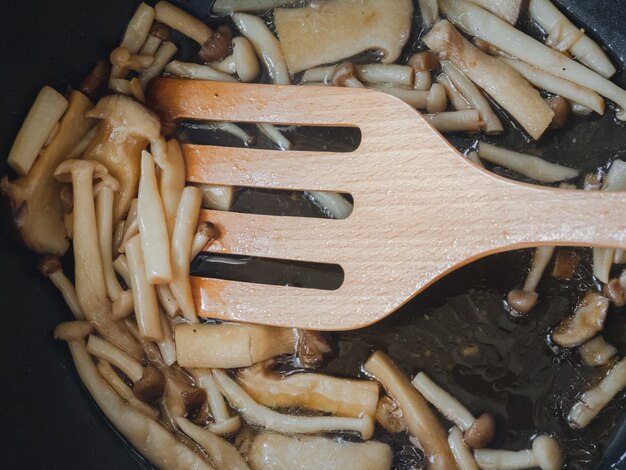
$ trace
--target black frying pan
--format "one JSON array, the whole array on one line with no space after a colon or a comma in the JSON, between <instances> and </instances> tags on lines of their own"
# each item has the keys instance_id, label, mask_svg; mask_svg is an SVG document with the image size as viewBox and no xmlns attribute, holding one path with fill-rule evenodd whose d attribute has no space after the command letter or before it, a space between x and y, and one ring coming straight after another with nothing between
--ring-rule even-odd
<instances>
[{"instance_id":1,"label":"black frying pan","mask_svg":"<svg viewBox=\"0 0 626 470\"><path fill-rule=\"evenodd\" d=\"M52 286L36 272L37 258L16 244L2 226L0 230L0 291L2 322L0 329L0 360L2 365L0 423L3 429L0 441L1 467L26 469L51 468L129 469L150 468L110 426L83 388L74 370L65 345L54 341L51 334L56 324L69 318L66 308ZM42 85L49 84L60 90L68 84L76 85L92 66L96 58L105 57L118 42L124 27L137 2L125 0L89 1L83 0L23 1L18 2L5 0L0 3L0 36L2 48L0 55L0 155L7 155L12 141L33 99ZM615 58L623 65L626 54L626 0L559 0L581 24L596 32L611 49ZM499 271L505 272L508 258L491 258L441 281L418 299L420 310L431 304L440 304L449 291L459 290L457 286L475 284L479 275L484 283L499 282ZM600 468L626 468L626 463L619 458L626 452L626 422L615 430ZM6 173L5 157L1 157L0 175ZM193 6L203 5L203 1L192 1ZM413 309L410 304L404 311Z\"/></svg>"}]
</instances>

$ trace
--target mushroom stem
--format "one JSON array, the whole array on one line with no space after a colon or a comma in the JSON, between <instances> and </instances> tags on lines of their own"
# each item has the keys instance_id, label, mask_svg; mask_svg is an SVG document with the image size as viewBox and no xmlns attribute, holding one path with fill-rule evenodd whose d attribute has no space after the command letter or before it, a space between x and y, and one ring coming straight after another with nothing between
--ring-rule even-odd
<instances>
[{"instance_id":1,"label":"mushroom stem","mask_svg":"<svg viewBox=\"0 0 626 470\"><path fill-rule=\"evenodd\" d=\"M180 367L205 368L222 368L226 369L250 366L282 354L293 353L295 349L295 339L293 331L289 329L248 324L235 324L224 323L220 324L178 324L175 329L175 339L178 360ZM223 353L228 350L228 354Z\"/></svg>"},{"instance_id":2,"label":"mushroom stem","mask_svg":"<svg viewBox=\"0 0 626 470\"><path fill-rule=\"evenodd\" d=\"M516 24L520 15L525 8L526 2L523 0L468 0L473 3L487 10L512 25Z\"/></svg>"},{"instance_id":3,"label":"mushroom stem","mask_svg":"<svg viewBox=\"0 0 626 470\"><path fill-rule=\"evenodd\" d=\"M337 416L358 417L365 415L374 418L378 402L379 388L377 383L373 381L354 380L338 378L316 373L305 373L293 374L285 377L269 372L265 364L258 364L247 369L240 370L237 375L237 380L247 393L259 403L272 408L302 407L330 413Z\"/></svg>"},{"instance_id":4,"label":"mushroom stem","mask_svg":"<svg viewBox=\"0 0 626 470\"><path fill-rule=\"evenodd\" d=\"M626 387L626 359L623 359L616 364L602 380L599 384L584 393L576 404L572 408L568 416L568 420L571 427L581 429L586 427L614 397Z\"/></svg>"},{"instance_id":5,"label":"mushroom stem","mask_svg":"<svg viewBox=\"0 0 626 470\"><path fill-rule=\"evenodd\" d=\"M265 123L259 123L257 125L260 131L267 137L275 144L277 145L279 149L285 151L291 149L291 143L274 125Z\"/></svg>"},{"instance_id":6,"label":"mushroom stem","mask_svg":"<svg viewBox=\"0 0 626 470\"><path fill-rule=\"evenodd\" d=\"M616 69L602 48L579 29L548 0L530 0L528 9L530 16L548 34L547 45L561 52L570 52L579 61L606 78L610 78L616 73Z\"/></svg>"},{"instance_id":7,"label":"mushroom stem","mask_svg":"<svg viewBox=\"0 0 626 470\"><path fill-rule=\"evenodd\" d=\"M77 320L83 320L85 317L81 310L74 286L70 280L66 276L63 271L59 257L49 255L43 257L39 263L38 267L40 272L45 276L49 278L53 284L61 293L67 305Z\"/></svg>"},{"instance_id":8,"label":"mushroom stem","mask_svg":"<svg viewBox=\"0 0 626 470\"><path fill-rule=\"evenodd\" d=\"M559 470L561 467L562 457L560 447L558 443L554 438L544 435L540 435L534 439L531 449L516 452L500 450L480 449L474 451L474 456L480 468L484 470L499 470L520 469L538 467L542 470Z\"/></svg>"},{"instance_id":9,"label":"mushroom stem","mask_svg":"<svg viewBox=\"0 0 626 470\"><path fill-rule=\"evenodd\" d=\"M232 186L202 185L200 187L203 197L203 207L209 209L226 211L230 209L235 197L235 191Z\"/></svg>"},{"instance_id":10,"label":"mushroom stem","mask_svg":"<svg viewBox=\"0 0 626 470\"><path fill-rule=\"evenodd\" d=\"M461 431L458 427L454 426L449 432L448 441L451 450L459 470L478 470L479 468L470 449L463 440L463 435Z\"/></svg>"},{"instance_id":11,"label":"mushroom stem","mask_svg":"<svg viewBox=\"0 0 626 470\"><path fill-rule=\"evenodd\" d=\"M165 364L169 367L177 362L176 350L174 341L173 332L169 321L161 311L159 317L160 317L163 334L163 339L156 342L158 348Z\"/></svg>"},{"instance_id":12,"label":"mushroom stem","mask_svg":"<svg viewBox=\"0 0 626 470\"><path fill-rule=\"evenodd\" d=\"M111 319L111 303L108 297L98 237L93 189L92 184L93 178L108 174L107 169L101 164L88 160L67 160L60 165L55 172L55 176L62 181L67 181L70 174L73 186L74 196L74 213L75 221L74 244L76 288L77 297L82 311L87 319L93 323L97 331L105 338L123 349L134 357L139 357L143 355L140 347L131 335Z\"/></svg>"},{"instance_id":13,"label":"mushroom stem","mask_svg":"<svg viewBox=\"0 0 626 470\"><path fill-rule=\"evenodd\" d=\"M606 365L617 353L617 349L606 341L601 335L599 335L583 344L578 349L582 360L585 365L592 367L596 367Z\"/></svg>"},{"instance_id":14,"label":"mushroom stem","mask_svg":"<svg viewBox=\"0 0 626 470\"><path fill-rule=\"evenodd\" d=\"M192 243L191 254L190 258L193 259L212 241L219 237L219 230L214 225L207 222L201 222L198 226L197 230Z\"/></svg>"},{"instance_id":15,"label":"mushroom stem","mask_svg":"<svg viewBox=\"0 0 626 470\"><path fill-rule=\"evenodd\" d=\"M121 291L117 299L113 302L111 315L112 319L117 320L123 319L129 316L134 313L134 301L132 292L129 290Z\"/></svg>"},{"instance_id":16,"label":"mushroom stem","mask_svg":"<svg viewBox=\"0 0 626 470\"><path fill-rule=\"evenodd\" d=\"M176 60L168 63L164 69L165 73L177 77L203 80L227 82L236 82L237 80L232 76L214 69L210 66L193 63L177 61Z\"/></svg>"},{"instance_id":17,"label":"mushroom stem","mask_svg":"<svg viewBox=\"0 0 626 470\"><path fill-rule=\"evenodd\" d=\"M197 187L189 186L183 190L179 205L171 242L172 281L170 287L186 320L193 323L198 322L196 311L189 278L190 258L193 239L198 222L202 199L202 193Z\"/></svg>"},{"instance_id":18,"label":"mushroom stem","mask_svg":"<svg viewBox=\"0 0 626 470\"><path fill-rule=\"evenodd\" d=\"M325 84L331 83L330 82L335 69L335 66L325 66L321 67L317 67L311 68L305 71L300 81L301 84L310 83L316 83L321 82Z\"/></svg>"},{"instance_id":19,"label":"mushroom stem","mask_svg":"<svg viewBox=\"0 0 626 470\"><path fill-rule=\"evenodd\" d=\"M325 431L354 431L359 433L364 440L372 437L374 427L372 419L367 415L361 418L327 417L317 417L295 416L278 413L267 408L257 403L233 380L222 370L214 369L212 373L214 380L232 407L236 409L248 423L272 431L284 433L300 433L304 434L317 433Z\"/></svg>"},{"instance_id":20,"label":"mushroom stem","mask_svg":"<svg viewBox=\"0 0 626 470\"><path fill-rule=\"evenodd\" d=\"M451 103L455 110L460 111L466 110L473 109L472 107L445 73L441 73L437 78L437 83L441 84L445 89L448 97Z\"/></svg>"},{"instance_id":21,"label":"mushroom stem","mask_svg":"<svg viewBox=\"0 0 626 470\"><path fill-rule=\"evenodd\" d=\"M211 28L193 16L166 1L159 1L155 6L155 20L164 24L192 39L201 46L214 34Z\"/></svg>"},{"instance_id":22,"label":"mushroom stem","mask_svg":"<svg viewBox=\"0 0 626 470\"><path fill-rule=\"evenodd\" d=\"M113 224L114 189L106 185L101 187L96 196L96 218L98 230L98 238L106 286L109 297L114 303L122 293L122 289L116 277L113 262L112 246Z\"/></svg>"},{"instance_id":23,"label":"mushroom stem","mask_svg":"<svg viewBox=\"0 0 626 470\"><path fill-rule=\"evenodd\" d=\"M353 212L353 205L340 193L324 191L308 191L308 193L319 206L325 211L330 214L333 218L338 220L345 219Z\"/></svg>"},{"instance_id":24,"label":"mushroom stem","mask_svg":"<svg viewBox=\"0 0 626 470\"><path fill-rule=\"evenodd\" d=\"M162 201L169 234L173 232L180 200L185 186L185 164L181 146L177 140L173 139L167 142L165 157L159 176L159 188Z\"/></svg>"},{"instance_id":25,"label":"mushroom stem","mask_svg":"<svg viewBox=\"0 0 626 470\"><path fill-rule=\"evenodd\" d=\"M151 284L166 284L172 281L172 268L170 259L170 246L164 209L159 191L156 174L154 160L148 152L143 151L141 161L141 174L139 186L137 214L141 244L145 259L145 267L147 280Z\"/></svg>"},{"instance_id":26,"label":"mushroom stem","mask_svg":"<svg viewBox=\"0 0 626 470\"><path fill-rule=\"evenodd\" d=\"M243 13L236 13L232 15L232 20L240 31L250 42L253 46L257 54L268 70L269 76L273 83L278 84L287 85L291 83L290 75L279 42L261 18Z\"/></svg>"},{"instance_id":27,"label":"mushroom stem","mask_svg":"<svg viewBox=\"0 0 626 470\"><path fill-rule=\"evenodd\" d=\"M398 98L417 109L427 109L428 112L435 113L444 111L447 104L446 99L445 88L438 84L433 84L430 90L425 91L410 89L406 89L393 86L379 85L374 85L370 87Z\"/></svg>"},{"instance_id":28,"label":"mushroom stem","mask_svg":"<svg viewBox=\"0 0 626 470\"><path fill-rule=\"evenodd\" d=\"M125 255L119 255L113 263L114 268L117 274L123 279L126 286L131 286L131 277L130 272L128 267L128 263L127 259Z\"/></svg>"},{"instance_id":29,"label":"mushroom stem","mask_svg":"<svg viewBox=\"0 0 626 470\"><path fill-rule=\"evenodd\" d=\"M373 84L392 84L396 86L402 86L413 87L414 72L413 68L407 65L389 64L375 64L355 65L356 76L363 82Z\"/></svg>"},{"instance_id":30,"label":"mushroom stem","mask_svg":"<svg viewBox=\"0 0 626 470\"><path fill-rule=\"evenodd\" d=\"M480 158L509 169L535 180L539 182L550 183L573 179L578 176L579 172L577 170L548 162L540 158L500 148L484 142L480 142L478 148L478 153Z\"/></svg>"},{"instance_id":31,"label":"mushroom stem","mask_svg":"<svg viewBox=\"0 0 626 470\"><path fill-rule=\"evenodd\" d=\"M401 372L388 356L378 350L370 356L363 366L365 371L381 382L388 394L392 396L402 411L407 424L410 435L417 439L429 463L429 468L436 469L452 469L456 468L453 457L448 446L446 433L423 397L411 384L407 377Z\"/></svg>"},{"instance_id":32,"label":"mushroom stem","mask_svg":"<svg viewBox=\"0 0 626 470\"><path fill-rule=\"evenodd\" d=\"M559 326L556 327L552 336L553 341L564 348L571 348L579 346L591 339L599 332L602 331L606 317L609 305L609 300L596 292L588 291L583 300L572 315L564 319Z\"/></svg>"},{"instance_id":33,"label":"mushroom stem","mask_svg":"<svg viewBox=\"0 0 626 470\"><path fill-rule=\"evenodd\" d=\"M134 383L138 382L143 375L144 367L136 360L117 347L105 340L90 334L87 343L87 351L91 354L99 358L107 361L116 367L121 371Z\"/></svg>"},{"instance_id":34,"label":"mushroom stem","mask_svg":"<svg viewBox=\"0 0 626 470\"><path fill-rule=\"evenodd\" d=\"M145 88L152 79L160 75L166 66L172 59L174 57L178 50L175 44L169 41L164 41L154 55L154 60L151 65L144 70L139 77L139 79L143 86Z\"/></svg>"},{"instance_id":35,"label":"mushroom stem","mask_svg":"<svg viewBox=\"0 0 626 470\"><path fill-rule=\"evenodd\" d=\"M427 114L423 116L431 125L441 132L466 132L470 131L475 132L479 131L484 128L485 122L481 120L479 111L471 109L465 109L467 110L458 111L442 112L434 114Z\"/></svg>"},{"instance_id":36,"label":"mushroom stem","mask_svg":"<svg viewBox=\"0 0 626 470\"><path fill-rule=\"evenodd\" d=\"M177 417L176 422L182 431L202 447L206 451L217 470L248 470L249 468L244 458L234 446L212 432L194 424L183 417Z\"/></svg>"},{"instance_id":37,"label":"mushroom stem","mask_svg":"<svg viewBox=\"0 0 626 470\"><path fill-rule=\"evenodd\" d=\"M508 295L508 303L518 312L524 314L528 313L536 304L538 299L538 295L536 289L543 274L554 253L554 247L550 246L543 246L535 249L532 260L531 266L524 284L522 290L512 290Z\"/></svg>"},{"instance_id":38,"label":"mushroom stem","mask_svg":"<svg viewBox=\"0 0 626 470\"><path fill-rule=\"evenodd\" d=\"M226 434L230 434L237 431L241 426L239 416L230 416L229 412L222 394L216 385L210 370L198 369L192 372L197 384L206 390L209 407L215 421L208 427L211 431L221 435Z\"/></svg>"},{"instance_id":39,"label":"mushroom stem","mask_svg":"<svg viewBox=\"0 0 626 470\"><path fill-rule=\"evenodd\" d=\"M299 7L304 5L305 1L303 0L216 0L213 5L211 12L216 15L228 15L234 12L239 12L243 11L248 12L264 13L276 7Z\"/></svg>"},{"instance_id":40,"label":"mushroom stem","mask_svg":"<svg viewBox=\"0 0 626 470\"><path fill-rule=\"evenodd\" d=\"M126 49L132 54L136 54L144 43L149 34L155 17L155 13L154 9L145 3L141 3L138 7L127 26L122 40L119 46ZM112 69L111 78L123 78L128 71L122 67L114 65Z\"/></svg>"},{"instance_id":41,"label":"mushroom stem","mask_svg":"<svg viewBox=\"0 0 626 470\"><path fill-rule=\"evenodd\" d=\"M442 69L446 75L469 104L470 107L478 110L483 121L485 121L485 130L487 134L496 134L501 133L504 129L500 120L493 110L488 100L472 81L449 61L442 61Z\"/></svg>"},{"instance_id":42,"label":"mushroom stem","mask_svg":"<svg viewBox=\"0 0 626 470\"><path fill-rule=\"evenodd\" d=\"M131 282L136 317L141 337L155 341L163 340L163 333L160 319L156 294L154 286L150 284L146 274L146 270L144 258L144 254L139 236L134 236L126 245L126 253Z\"/></svg>"}]
</instances>

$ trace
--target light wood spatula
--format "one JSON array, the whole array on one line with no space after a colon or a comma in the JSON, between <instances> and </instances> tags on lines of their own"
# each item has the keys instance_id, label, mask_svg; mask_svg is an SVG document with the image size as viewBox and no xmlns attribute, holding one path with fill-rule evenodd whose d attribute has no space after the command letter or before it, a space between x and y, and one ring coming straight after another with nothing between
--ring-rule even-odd
<instances>
[{"instance_id":1,"label":"light wood spatula","mask_svg":"<svg viewBox=\"0 0 626 470\"><path fill-rule=\"evenodd\" d=\"M167 124L182 120L201 120L348 127L359 127L363 136L359 147L351 153L258 150L184 144L188 182L295 190L340 191L354 196L354 210L346 220L270 216L203 210L201 218L217 225L223 235L207 251L272 258L338 264L343 268L345 278L341 287L333 291L266 285L201 278L191 278L197 308L201 315L221 319L322 330L357 329L382 319L445 274L476 259L497 252L540 245L600 246L626 248L626 195L618 193L571 191L518 183L491 174L466 160L410 106L381 92L356 89L237 84L175 79L154 79L148 91L148 100Z\"/></svg>"}]
</instances>

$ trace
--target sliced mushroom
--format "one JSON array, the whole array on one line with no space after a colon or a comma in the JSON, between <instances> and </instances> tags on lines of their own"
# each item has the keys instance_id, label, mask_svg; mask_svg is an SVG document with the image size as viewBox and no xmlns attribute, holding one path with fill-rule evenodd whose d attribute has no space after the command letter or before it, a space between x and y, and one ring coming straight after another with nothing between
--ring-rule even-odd
<instances>
[{"instance_id":1,"label":"sliced mushroom","mask_svg":"<svg viewBox=\"0 0 626 470\"><path fill-rule=\"evenodd\" d=\"M616 73L616 69L600 45L584 34L584 30L579 29L562 13L554 6L550 0L530 0L528 9L530 16L548 35L546 42L549 46L561 52L570 52L579 61L606 78L610 78Z\"/></svg>"},{"instance_id":2,"label":"sliced mushroom","mask_svg":"<svg viewBox=\"0 0 626 470\"><path fill-rule=\"evenodd\" d=\"M410 0L329 0L320 5L310 5L303 8L278 8L274 10L274 19L281 46L290 71L294 74L315 66L337 62L358 54L367 50L377 50L383 53L382 63L392 63L396 61L410 36L413 4Z\"/></svg>"},{"instance_id":3,"label":"sliced mushroom","mask_svg":"<svg viewBox=\"0 0 626 470\"><path fill-rule=\"evenodd\" d=\"M572 315L566 318L554 331L552 337L554 342L563 347L568 348L578 347L595 336L598 332L602 331L606 317L609 304L609 300L596 292L590 291L585 296L583 300Z\"/></svg>"},{"instance_id":4,"label":"sliced mushroom","mask_svg":"<svg viewBox=\"0 0 626 470\"><path fill-rule=\"evenodd\" d=\"M599 384L584 393L576 404L572 408L567 418L571 427L577 429L585 428L602 410L612 399L626 387L626 359L623 359L616 364L602 380Z\"/></svg>"},{"instance_id":5,"label":"sliced mushroom","mask_svg":"<svg viewBox=\"0 0 626 470\"><path fill-rule=\"evenodd\" d=\"M466 39L447 20L440 20L423 39L427 46L442 58L450 61L464 74L477 85L484 90L517 121L530 136L537 139L543 134L552 121L554 113L536 90L517 72L509 66L503 66L501 61L482 52ZM450 75L449 71L443 70Z\"/></svg>"},{"instance_id":6,"label":"sliced mushroom","mask_svg":"<svg viewBox=\"0 0 626 470\"><path fill-rule=\"evenodd\" d=\"M531 449L516 452L503 450L481 449L474 451L474 456L480 468L484 470L497 470L522 469L538 467L542 470L558 470L561 468L562 456L560 447L558 443L554 438L544 435L540 435L534 439Z\"/></svg>"},{"instance_id":7,"label":"sliced mushroom","mask_svg":"<svg viewBox=\"0 0 626 470\"><path fill-rule=\"evenodd\" d=\"M121 42L119 46L126 49L132 54L137 54L147 38L152 26L155 15L154 9L145 3L141 3L128 24ZM127 70L121 67L113 65L111 76L113 78L122 78L126 75Z\"/></svg>"},{"instance_id":8,"label":"sliced mushroom","mask_svg":"<svg viewBox=\"0 0 626 470\"><path fill-rule=\"evenodd\" d=\"M169 41L164 41L160 46L154 55L154 60L151 65L144 70L139 77L141 84L145 88L152 79L160 75L165 68L167 64L171 62L172 58L174 57L178 50L175 44Z\"/></svg>"},{"instance_id":9,"label":"sliced mushroom","mask_svg":"<svg viewBox=\"0 0 626 470\"><path fill-rule=\"evenodd\" d=\"M56 136L34 163L27 175L10 182L7 177L1 178L0 191L6 199L11 218L7 218L14 226L21 239L28 248L40 254L48 254L61 256L69 249L69 242L64 223L64 211L58 195L62 185L54 178L53 174L58 165L65 160L72 151L95 124L93 120L85 118L85 113L94 106L81 92L74 91L70 93L69 106L60 122L60 126Z\"/></svg>"},{"instance_id":10,"label":"sliced mushroom","mask_svg":"<svg viewBox=\"0 0 626 470\"><path fill-rule=\"evenodd\" d=\"M237 381L254 400L263 405L273 408L303 407L333 414L338 416L355 417L366 415L371 418L375 417L379 391L378 383L371 381L355 380L339 378L321 374L309 373L292 374L284 377L269 371L267 364L258 364L249 368L240 370L237 375Z\"/></svg>"},{"instance_id":11,"label":"sliced mushroom","mask_svg":"<svg viewBox=\"0 0 626 470\"><path fill-rule=\"evenodd\" d=\"M459 470L478 470L478 466L472 452L465 442L461 430L455 426L449 431L448 441L451 451L454 457Z\"/></svg>"},{"instance_id":12,"label":"sliced mushroom","mask_svg":"<svg viewBox=\"0 0 626 470\"><path fill-rule=\"evenodd\" d=\"M564 249L559 249L556 256L552 276L559 280L569 280L573 277L574 273L580 262L580 258L576 251Z\"/></svg>"},{"instance_id":13,"label":"sliced mushroom","mask_svg":"<svg viewBox=\"0 0 626 470\"><path fill-rule=\"evenodd\" d=\"M551 163L541 158L501 148L484 142L480 142L478 148L478 153L480 158L495 164L512 170L518 173L540 182L551 183L572 179L578 176L579 172L577 170L560 165Z\"/></svg>"},{"instance_id":14,"label":"sliced mushroom","mask_svg":"<svg viewBox=\"0 0 626 470\"><path fill-rule=\"evenodd\" d=\"M599 335L583 344L578 349L582 360L585 365L592 367L596 367L606 365L617 353L617 349L611 345L600 335Z\"/></svg>"},{"instance_id":15,"label":"sliced mushroom","mask_svg":"<svg viewBox=\"0 0 626 470\"><path fill-rule=\"evenodd\" d=\"M90 160L65 160L55 171L54 175L59 181L66 182L72 181L74 194L74 204L75 224L74 243L76 290L78 301L82 311L87 319L92 322L97 331L104 337L123 349L134 357L139 357L143 355L141 349L132 336L120 325L111 319L111 303L108 297L98 239L92 179L110 177L105 166Z\"/></svg>"},{"instance_id":16,"label":"sliced mushroom","mask_svg":"<svg viewBox=\"0 0 626 470\"><path fill-rule=\"evenodd\" d=\"M219 435L228 435L237 432L241 426L241 421L238 415L231 416L222 394L215 383L211 371L207 369L197 369L192 371L196 383L206 391L207 396L207 400L214 422L209 425L209 430Z\"/></svg>"},{"instance_id":17,"label":"sliced mushroom","mask_svg":"<svg viewBox=\"0 0 626 470\"><path fill-rule=\"evenodd\" d=\"M456 468L453 457L448 446L446 433L423 397L411 384L409 380L397 367L388 356L378 350L370 356L364 365L364 370L378 380L385 388L387 392L396 402L401 409L407 424L410 435L417 440L429 462L429 468L438 469L452 469Z\"/></svg>"},{"instance_id":18,"label":"sliced mushroom","mask_svg":"<svg viewBox=\"0 0 626 470\"><path fill-rule=\"evenodd\" d=\"M255 437L247 454L248 460L254 469L266 468L269 462L275 470L292 468L295 461L299 470L332 470L336 469L351 470L387 470L391 469L393 457L392 449L389 445L374 441L358 443L317 436L284 436L280 434L264 432Z\"/></svg>"},{"instance_id":19,"label":"sliced mushroom","mask_svg":"<svg viewBox=\"0 0 626 470\"><path fill-rule=\"evenodd\" d=\"M251 366L256 363L284 354L294 352L296 341L294 333L290 329L247 324L178 324L175 329L175 334L178 362L181 367L202 368L222 368L226 369Z\"/></svg>"},{"instance_id":20,"label":"sliced mushroom","mask_svg":"<svg viewBox=\"0 0 626 470\"><path fill-rule=\"evenodd\" d=\"M404 419L402 411L395 401L389 395L384 395L379 401L376 410L376 421L388 432L393 434L407 431L408 427L405 419Z\"/></svg>"},{"instance_id":21,"label":"sliced mushroom","mask_svg":"<svg viewBox=\"0 0 626 470\"><path fill-rule=\"evenodd\" d=\"M436 384L424 372L419 372L412 381L413 386L448 419L456 424L464 433L464 440L466 444L472 448L482 448L487 446L493 440L495 433L495 423L493 418L490 414L486 413L476 418L455 398Z\"/></svg>"},{"instance_id":22,"label":"sliced mushroom","mask_svg":"<svg viewBox=\"0 0 626 470\"><path fill-rule=\"evenodd\" d=\"M520 15L525 8L527 4L524 0L468 0L489 11L512 25L516 24Z\"/></svg>"},{"instance_id":23,"label":"sliced mushroom","mask_svg":"<svg viewBox=\"0 0 626 470\"><path fill-rule=\"evenodd\" d=\"M477 132L481 130L485 127L486 123L482 121L478 110L468 109L460 111L441 112L434 114L427 114L423 116L434 128L441 132Z\"/></svg>"},{"instance_id":24,"label":"sliced mushroom","mask_svg":"<svg viewBox=\"0 0 626 470\"><path fill-rule=\"evenodd\" d=\"M510 306L518 312L524 314L528 313L536 304L538 300L538 296L536 289L543 274L554 253L554 247L548 246L543 246L535 249L532 260L531 266L526 278L523 288L520 290L515 289L509 292L507 299Z\"/></svg>"},{"instance_id":25,"label":"sliced mushroom","mask_svg":"<svg viewBox=\"0 0 626 470\"><path fill-rule=\"evenodd\" d=\"M222 370L214 369L212 372L215 382L234 409L238 410L241 415L248 423L268 430L284 433L300 433L304 434L317 433L325 431L354 431L359 433L363 439L371 438L374 428L372 419L367 415L360 418L351 418L330 416L312 417L287 415L275 412L257 403L232 379Z\"/></svg>"},{"instance_id":26,"label":"sliced mushroom","mask_svg":"<svg viewBox=\"0 0 626 470\"><path fill-rule=\"evenodd\" d=\"M96 161L104 165L120 183L120 189L116 193L113 222L116 223L124 217L128 211L132 200L137 195L140 172L140 163L141 153L149 143L153 146L160 146L160 123L158 118L144 106L128 97L120 95L115 95L102 98L93 110L87 113L87 117L100 120L97 135L83 154L82 158Z\"/></svg>"},{"instance_id":27,"label":"sliced mushroom","mask_svg":"<svg viewBox=\"0 0 626 470\"><path fill-rule=\"evenodd\" d=\"M75 288L71 281L66 276L63 271L60 259L57 256L47 255L40 260L38 267L39 271L45 276L49 278L54 285L61 293L67 305L77 320L81 320L85 318L81 310L76 294Z\"/></svg>"}]
</instances>

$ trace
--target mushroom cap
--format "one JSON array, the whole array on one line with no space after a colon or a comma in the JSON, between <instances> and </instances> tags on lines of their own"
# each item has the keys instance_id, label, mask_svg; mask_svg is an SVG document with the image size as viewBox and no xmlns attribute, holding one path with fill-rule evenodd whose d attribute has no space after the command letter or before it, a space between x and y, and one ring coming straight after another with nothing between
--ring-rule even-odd
<instances>
[{"instance_id":1,"label":"mushroom cap","mask_svg":"<svg viewBox=\"0 0 626 470\"><path fill-rule=\"evenodd\" d=\"M58 340L69 341L81 341L93 331L93 325L87 321L71 321L59 324L54 331L54 338Z\"/></svg>"},{"instance_id":2,"label":"mushroom cap","mask_svg":"<svg viewBox=\"0 0 626 470\"><path fill-rule=\"evenodd\" d=\"M535 291L516 290L513 290L508 294L507 301L512 308L518 312L522 314L527 314L537 303L538 299L538 295Z\"/></svg>"},{"instance_id":3,"label":"mushroom cap","mask_svg":"<svg viewBox=\"0 0 626 470\"><path fill-rule=\"evenodd\" d=\"M470 428L465 431L464 438L465 443L471 448L476 449L484 448L491 443L495 435L495 421L493 417L490 413L482 413L472 424Z\"/></svg>"},{"instance_id":4,"label":"mushroom cap","mask_svg":"<svg viewBox=\"0 0 626 470\"><path fill-rule=\"evenodd\" d=\"M151 28L150 33L151 35L160 39L163 41L166 41L170 40L171 30L168 26L163 23L156 21L154 21Z\"/></svg>"},{"instance_id":5,"label":"mushroom cap","mask_svg":"<svg viewBox=\"0 0 626 470\"><path fill-rule=\"evenodd\" d=\"M144 370L143 374L140 380L136 382L133 388L133 394L142 401L147 403L151 403L160 399L163 395L165 388L166 380L163 374L159 369L152 365L148 365Z\"/></svg>"},{"instance_id":6,"label":"mushroom cap","mask_svg":"<svg viewBox=\"0 0 626 470\"><path fill-rule=\"evenodd\" d=\"M60 269L61 269L61 262L59 256L49 255L45 255L40 261L38 265L38 269L40 273L47 277Z\"/></svg>"},{"instance_id":7,"label":"mushroom cap","mask_svg":"<svg viewBox=\"0 0 626 470\"><path fill-rule=\"evenodd\" d=\"M626 291L621 285L619 279L611 279L608 284L604 285L602 292L604 296L608 298L616 307L621 307L626 305Z\"/></svg>"},{"instance_id":8,"label":"mushroom cap","mask_svg":"<svg viewBox=\"0 0 626 470\"><path fill-rule=\"evenodd\" d=\"M532 450L537 462L537 465L543 470L558 470L561 468L562 456L560 446L554 438L546 435L541 435L534 439L532 446Z\"/></svg>"},{"instance_id":9,"label":"mushroom cap","mask_svg":"<svg viewBox=\"0 0 626 470\"><path fill-rule=\"evenodd\" d=\"M560 129L566 124L570 117L571 113L571 106L569 101L561 96L554 96L547 99L548 103L554 112L554 117L550 127L554 129Z\"/></svg>"},{"instance_id":10,"label":"mushroom cap","mask_svg":"<svg viewBox=\"0 0 626 470\"><path fill-rule=\"evenodd\" d=\"M231 49L233 35L231 29L227 26L223 25L218 28L202 45L198 56L206 63L222 60L228 55Z\"/></svg>"},{"instance_id":11,"label":"mushroom cap","mask_svg":"<svg viewBox=\"0 0 626 470\"><path fill-rule=\"evenodd\" d=\"M94 179L104 179L108 173L108 169L100 163L94 160L86 160L70 159L61 163L54 172L54 177L59 181L66 183L72 182L72 173L75 171L92 171Z\"/></svg>"},{"instance_id":12,"label":"mushroom cap","mask_svg":"<svg viewBox=\"0 0 626 470\"><path fill-rule=\"evenodd\" d=\"M430 51L426 51L422 52L417 52L410 56L406 64L413 67L415 71L430 71L438 69L440 65L438 57Z\"/></svg>"},{"instance_id":13,"label":"mushroom cap","mask_svg":"<svg viewBox=\"0 0 626 470\"><path fill-rule=\"evenodd\" d=\"M336 66L331 76L331 81L332 85L337 86L343 87L346 81L354 76L355 69L353 64L349 62L345 62Z\"/></svg>"},{"instance_id":14,"label":"mushroom cap","mask_svg":"<svg viewBox=\"0 0 626 470\"><path fill-rule=\"evenodd\" d=\"M198 226L197 231L201 233L205 236L210 240L215 240L220 238L221 234L220 230L215 224L208 222L201 222Z\"/></svg>"}]
</instances>

